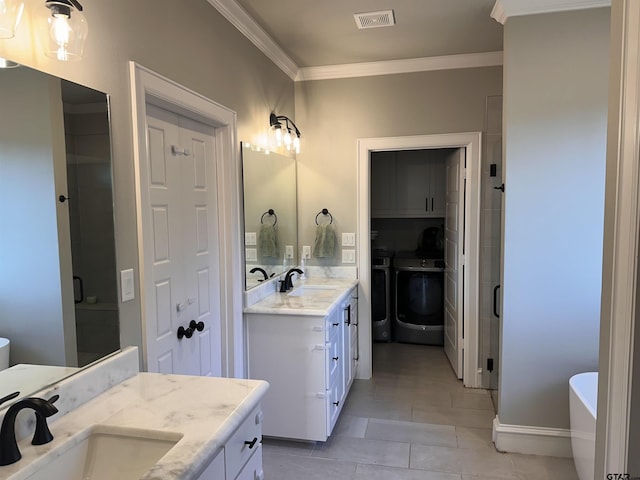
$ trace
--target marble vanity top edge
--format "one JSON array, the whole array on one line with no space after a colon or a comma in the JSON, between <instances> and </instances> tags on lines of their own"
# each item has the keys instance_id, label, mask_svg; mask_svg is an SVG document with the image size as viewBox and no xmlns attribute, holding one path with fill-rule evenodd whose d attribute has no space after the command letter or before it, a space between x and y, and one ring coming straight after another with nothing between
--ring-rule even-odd
<instances>
[{"instance_id":1,"label":"marble vanity top edge","mask_svg":"<svg viewBox=\"0 0 640 480\"><path fill-rule=\"evenodd\" d=\"M295 282L293 291L299 287L307 285L336 285L336 290L320 290L317 294L306 297L293 297L286 293L276 292L260 301L244 309L244 314L267 314L313 316L325 316L339 303L344 299L353 288L360 282L356 279L318 278L308 279Z\"/></svg>"},{"instance_id":2,"label":"marble vanity top edge","mask_svg":"<svg viewBox=\"0 0 640 480\"><path fill-rule=\"evenodd\" d=\"M268 383L260 380L139 373L104 392L101 397L90 400L72 412L57 419L53 416L49 424L55 439L51 443L40 446L31 446L28 438L19 443L24 458L15 464L1 468L0 477L10 480L25 480L45 463L51 461L83 440L87 429L96 425L139 429L167 434L180 434L182 439L140 480L191 480L196 478L213 459L251 411L255 408L268 388Z\"/></svg>"}]
</instances>

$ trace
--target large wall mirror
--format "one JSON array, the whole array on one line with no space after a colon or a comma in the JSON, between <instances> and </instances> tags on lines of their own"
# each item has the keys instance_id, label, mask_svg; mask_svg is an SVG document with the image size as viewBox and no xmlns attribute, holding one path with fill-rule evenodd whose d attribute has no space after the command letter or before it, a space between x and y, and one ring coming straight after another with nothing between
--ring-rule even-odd
<instances>
[{"instance_id":1,"label":"large wall mirror","mask_svg":"<svg viewBox=\"0 0 640 480\"><path fill-rule=\"evenodd\" d=\"M0 207L0 392L0 398L15 391L25 396L67 376L119 349L119 328L113 208L111 148L108 102L106 94L24 67L0 70L0 98L3 114L0 118L0 191L4 195Z\"/></svg>"},{"instance_id":2,"label":"large wall mirror","mask_svg":"<svg viewBox=\"0 0 640 480\"><path fill-rule=\"evenodd\" d=\"M246 290L250 289L296 265L297 253L297 206L296 183L296 163L295 159L276 153L254 148L249 144L242 142L242 158L244 203Z\"/></svg>"}]
</instances>

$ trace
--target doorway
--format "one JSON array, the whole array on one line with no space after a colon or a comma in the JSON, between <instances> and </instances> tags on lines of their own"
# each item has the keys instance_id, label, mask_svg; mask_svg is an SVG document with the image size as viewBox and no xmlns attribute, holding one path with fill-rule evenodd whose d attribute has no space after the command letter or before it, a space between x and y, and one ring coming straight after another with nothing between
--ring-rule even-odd
<instances>
[{"instance_id":1,"label":"doorway","mask_svg":"<svg viewBox=\"0 0 640 480\"><path fill-rule=\"evenodd\" d=\"M371 245L370 241L371 221L370 189L371 169L371 152L425 149L454 149L463 148L466 152L466 181L463 192L467 200L460 221L464 222L463 257L466 272L462 283L464 290L461 300L463 315L460 333L461 342L458 346L461 358L462 379L465 386L475 388L481 387L481 372L478 368L478 340L479 264L480 172L481 132L473 133L361 139L358 140L358 226L359 250L358 265L360 285L359 304L361 315L360 349L361 355L358 373L358 378L365 379L371 378L372 372L371 274Z\"/></svg>"}]
</instances>

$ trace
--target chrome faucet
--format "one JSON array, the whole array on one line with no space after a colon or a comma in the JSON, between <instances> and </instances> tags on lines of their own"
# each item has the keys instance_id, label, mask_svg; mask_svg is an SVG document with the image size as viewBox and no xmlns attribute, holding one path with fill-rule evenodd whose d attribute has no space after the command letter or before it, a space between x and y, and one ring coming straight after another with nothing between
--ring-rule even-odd
<instances>
[{"instance_id":1,"label":"chrome faucet","mask_svg":"<svg viewBox=\"0 0 640 480\"><path fill-rule=\"evenodd\" d=\"M50 431L46 422L46 418L51 416L58 412L57 408L53 404L59 396L55 396L48 400L32 397L23 399L11 405L6 412L0 428L0 466L10 465L20 460L21 456L17 443L15 432L15 423L18 412L28 407L36 412L36 426L33 439L31 443L35 445L39 445L47 443L54 439Z\"/></svg>"},{"instance_id":2,"label":"chrome faucet","mask_svg":"<svg viewBox=\"0 0 640 480\"><path fill-rule=\"evenodd\" d=\"M267 280L269 278L267 272L263 269L259 267L255 267L250 270L250 273L254 273L258 271L262 273L264 277L264 279L260 279L259 281Z\"/></svg>"},{"instance_id":3,"label":"chrome faucet","mask_svg":"<svg viewBox=\"0 0 640 480\"><path fill-rule=\"evenodd\" d=\"M293 273L297 273L301 275L305 273L300 269L296 268L291 268L287 273L284 278L281 282L280 292L285 292L293 288L292 277Z\"/></svg>"}]
</instances>

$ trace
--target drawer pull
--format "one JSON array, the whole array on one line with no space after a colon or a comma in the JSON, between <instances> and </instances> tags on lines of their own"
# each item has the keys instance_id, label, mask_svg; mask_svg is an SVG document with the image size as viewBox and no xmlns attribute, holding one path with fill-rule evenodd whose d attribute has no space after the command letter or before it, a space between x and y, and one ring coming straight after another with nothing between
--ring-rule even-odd
<instances>
[{"instance_id":1,"label":"drawer pull","mask_svg":"<svg viewBox=\"0 0 640 480\"><path fill-rule=\"evenodd\" d=\"M337 355L336 357L332 357L332 358L334 361L338 361L339 359L339 358Z\"/></svg>"},{"instance_id":2,"label":"drawer pull","mask_svg":"<svg viewBox=\"0 0 640 480\"><path fill-rule=\"evenodd\" d=\"M333 323L331 324L335 327L339 326L339 323Z\"/></svg>"},{"instance_id":3,"label":"drawer pull","mask_svg":"<svg viewBox=\"0 0 640 480\"><path fill-rule=\"evenodd\" d=\"M339 406L340 402L338 401L332 403L336 406Z\"/></svg>"},{"instance_id":4,"label":"drawer pull","mask_svg":"<svg viewBox=\"0 0 640 480\"><path fill-rule=\"evenodd\" d=\"M249 447L249 449L253 449L258 440L257 436L256 438L255 436L254 439L250 441L246 441L243 443Z\"/></svg>"}]
</instances>

